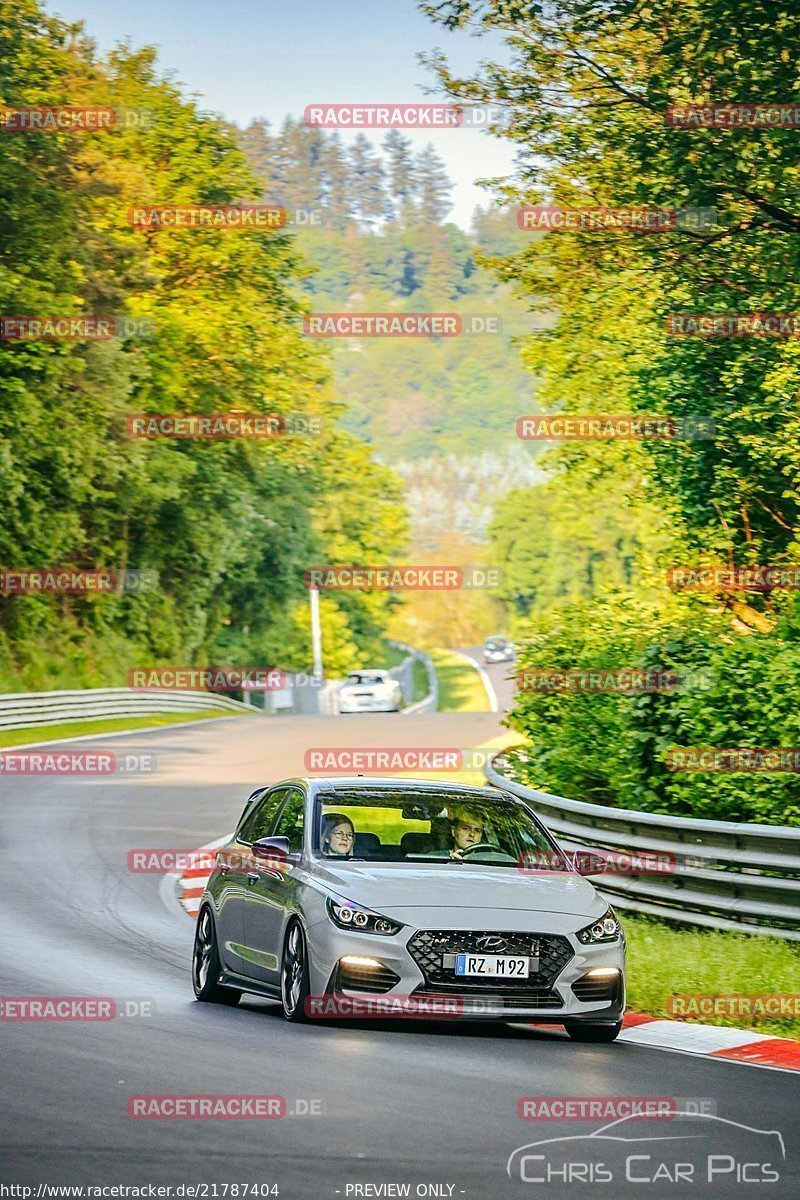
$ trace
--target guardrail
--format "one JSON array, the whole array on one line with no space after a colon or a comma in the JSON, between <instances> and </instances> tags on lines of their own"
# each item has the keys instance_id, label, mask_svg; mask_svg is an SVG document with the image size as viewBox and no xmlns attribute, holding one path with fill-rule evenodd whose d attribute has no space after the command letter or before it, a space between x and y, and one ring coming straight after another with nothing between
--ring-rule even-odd
<instances>
[{"instance_id":1,"label":"guardrail","mask_svg":"<svg viewBox=\"0 0 800 1200\"><path fill-rule=\"evenodd\" d=\"M598 890L609 895L616 906L678 923L764 934L800 942L800 828L686 818L601 806L556 796L524 786L498 770L508 763L501 753L484 770L489 782L529 802L567 849L595 849L625 855L664 856L675 868L656 873L601 874L597 880Z\"/></svg>"},{"instance_id":2,"label":"guardrail","mask_svg":"<svg viewBox=\"0 0 800 1200\"><path fill-rule=\"evenodd\" d=\"M254 712L252 707L224 696L206 692L101 688L33 693L14 693L0 694L0 729L25 728L130 716L139 716L164 712L189 712L207 708Z\"/></svg>"},{"instance_id":3,"label":"guardrail","mask_svg":"<svg viewBox=\"0 0 800 1200\"><path fill-rule=\"evenodd\" d=\"M433 663L429 656L418 650L404 643L396 642L389 642L395 647L407 652L407 658L397 667L392 669L390 673L394 674L402 669L407 671L409 679L413 679L413 661L421 661L426 670L428 691L424 698L408 705L402 710L404 714L416 714L437 711L438 707L438 681Z\"/></svg>"}]
</instances>

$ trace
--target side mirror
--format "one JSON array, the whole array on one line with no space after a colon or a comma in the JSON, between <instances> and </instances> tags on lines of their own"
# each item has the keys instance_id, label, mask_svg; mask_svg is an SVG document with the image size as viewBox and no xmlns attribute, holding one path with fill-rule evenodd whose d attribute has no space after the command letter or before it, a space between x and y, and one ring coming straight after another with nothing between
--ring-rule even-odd
<instances>
[{"instance_id":1,"label":"side mirror","mask_svg":"<svg viewBox=\"0 0 800 1200\"><path fill-rule=\"evenodd\" d=\"M599 875L605 872L607 860L601 852L585 850L579 850L572 853L572 863L578 873L583 876Z\"/></svg>"},{"instance_id":2,"label":"side mirror","mask_svg":"<svg viewBox=\"0 0 800 1200\"><path fill-rule=\"evenodd\" d=\"M290 854L289 839L283 836L261 838L252 844L252 853L256 858L263 861L268 860L275 866L285 865L289 862Z\"/></svg>"}]
</instances>

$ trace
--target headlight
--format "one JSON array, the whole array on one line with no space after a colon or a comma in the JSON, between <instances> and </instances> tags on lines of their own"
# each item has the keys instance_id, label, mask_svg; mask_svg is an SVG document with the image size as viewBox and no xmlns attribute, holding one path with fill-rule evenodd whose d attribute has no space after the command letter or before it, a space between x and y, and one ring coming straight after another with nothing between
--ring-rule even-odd
<instances>
[{"instance_id":1,"label":"headlight","mask_svg":"<svg viewBox=\"0 0 800 1200\"><path fill-rule=\"evenodd\" d=\"M609 907L605 913L590 925L579 931L576 936L581 943L588 944L606 943L619 939L622 933L621 926L612 908Z\"/></svg>"},{"instance_id":2,"label":"headlight","mask_svg":"<svg viewBox=\"0 0 800 1200\"><path fill-rule=\"evenodd\" d=\"M385 935L393 935L397 933L403 928L402 924L351 903L335 901L329 897L326 902L327 911L334 924L341 929L354 930L361 933L373 933Z\"/></svg>"}]
</instances>

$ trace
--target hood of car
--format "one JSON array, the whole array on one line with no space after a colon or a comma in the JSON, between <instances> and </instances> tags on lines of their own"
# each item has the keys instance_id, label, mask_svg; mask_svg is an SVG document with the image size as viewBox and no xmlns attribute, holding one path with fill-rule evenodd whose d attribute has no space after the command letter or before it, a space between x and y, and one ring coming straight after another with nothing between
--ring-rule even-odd
<instances>
[{"instance_id":1,"label":"hood of car","mask_svg":"<svg viewBox=\"0 0 800 1200\"><path fill-rule=\"evenodd\" d=\"M420 908L514 910L586 915L589 920L598 912L598 895L591 883L580 875L569 872L545 872L527 873L513 869L461 863L423 864L353 862L340 866L326 863L315 871L316 878L341 897L383 913Z\"/></svg>"}]
</instances>

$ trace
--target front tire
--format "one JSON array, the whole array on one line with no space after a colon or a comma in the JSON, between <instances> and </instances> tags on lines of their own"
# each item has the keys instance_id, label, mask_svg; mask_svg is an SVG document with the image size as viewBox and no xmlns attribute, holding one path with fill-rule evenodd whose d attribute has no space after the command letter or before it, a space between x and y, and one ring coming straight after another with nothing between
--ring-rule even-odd
<instances>
[{"instance_id":1,"label":"front tire","mask_svg":"<svg viewBox=\"0 0 800 1200\"><path fill-rule=\"evenodd\" d=\"M242 993L238 990L218 984L221 967L214 923L210 908L205 905L199 914L195 934L192 965L192 978L194 994L198 1001L223 1004L229 1006L237 1005Z\"/></svg>"},{"instance_id":2,"label":"front tire","mask_svg":"<svg viewBox=\"0 0 800 1200\"><path fill-rule=\"evenodd\" d=\"M308 953L306 939L301 923L295 918L288 927L285 938L281 962L280 984L282 1009L285 1019L294 1023L307 1023L309 1019L306 1010L306 1001L310 992Z\"/></svg>"},{"instance_id":3,"label":"front tire","mask_svg":"<svg viewBox=\"0 0 800 1200\"><path fill-rule=\"evenodd\" d=\"M578 1042L589 1043L611 1043L617 1038L622 1028L622 1021L612 1024L565 1023L566 1030L570 1038Z\"/></svg>"}]
</instances>

